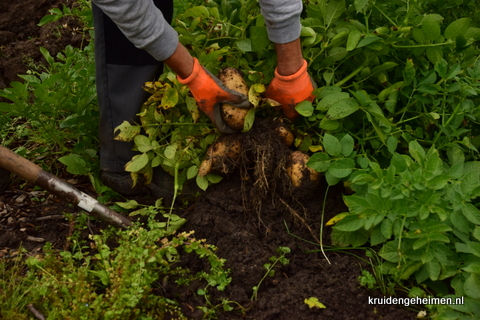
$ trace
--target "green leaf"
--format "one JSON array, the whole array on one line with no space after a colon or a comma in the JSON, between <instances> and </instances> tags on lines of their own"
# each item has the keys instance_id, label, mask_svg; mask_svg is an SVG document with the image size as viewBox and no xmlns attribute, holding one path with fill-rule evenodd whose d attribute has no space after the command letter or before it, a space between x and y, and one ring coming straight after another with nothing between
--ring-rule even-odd
<instances>
[{"instance_id":1,"label":"green leaf","mask_svg":"<svg viewBox=\"0 0 480 320\"><path fill-rule=\"evenodd\" d=\"M328 133L325 133L324 137L323 138L323 144L325 151L329 154L333 156L339 156L341 153L341 144L339 140L339 139Z\"/></svg>"},{"instance_id":2,"label":"green leaf","mask_svg":"<svg viewBox=\"0 0 480 320\"><path fill-rule=\"evenodd\" d=\"M426 41L426 39L425 34L423 30L417 27L414 27L412 30L412 35L415 41L416 41L421 44L425 43Z\"/></svg>"},{"instance_id":3,"label":"green leaf","mask_svg":"<svg viewBox=\"0 0 480 320\"><path fill-rule=\"evenodd\" d=\"M446 60L442 59L443 60L438 61L435 64L434 68L441 78L446 79L447 75L448 62Z\"/></svg>"},{"instance_id":4,"label":"green leaf","mask_svg":"<svg viewBox=\"0 0 480 320\"><path fill-rule=\"evenodd\" d=\"M50 54L46 48L42 47L38 48L48 63L49 65L53 65L55 61L53 57Z\"/></svg>"},{"instance_id":5,"label":"green leaf","mask_svg":"<svg viewBox=\"0 0 480 320\"><path fill-rule=\"evenodd\" d=\"M381 41L383 41L383 39L377 36L370 34L368 34L358 43L357 48L360 48L368 45L374 42Z\"/></svg>"},{"instance_id":6,"label":"green leaf","mask_svg":"<svg viewBox=\"0 0 480 320\"><path fill-rule=\"evenodd\" d=\"M464 216L471 222L477 225L480 225L480 210L476 208L473 204L469 203L463 203L462 210L461 210Z\"/></svg>"},{"instance_id":7,"label":"green leaf","mask_svg":"<svg viewBox=\"0 0 480 320\"><path fill-rule=\"evenodd\" d=\"M394 166L396 170L396 172L402 172L406 170L407 168L407 163L401 154L395 153L390 161L390 165Z\"/></svg>"},{"instance_id":8,"label":"green leaf","mask_svg":"<svg viewBox=\"0 0 480 320\"><path fill-rule=\"evenodd\" d=\"M351 96L346 92L338 92L334 91L334 92L328 94L324 97L322 99L318 104L316 108L318 110L327 110L334 104L342 100L349 98Z\"/></svg>"},{"instance_id":9,"label":"green leaf","mask_svg":"<svg viewBox=\"0 0 480 320\"><path fill-rule=\"evenodd\" d=\"M137 172L144 168L147 164L149 160L149 156L145 153L143 153L139 155L135 155L125 166L125 170L129 172Z\"/></svg>"},{"instance_id":10,"label":"green leaf","mask_svg":"<svg viewBox=\"0 0 480 320\"><path fill-rule=\"evenodd\" d=\"M480 282L479 277L475 274L471 273L466 280L464 284L464 288L465 292L466 295L475 299L480 299Z\"/></svg>"},{"instance_id":11,"label":"green leaf","mask_svg":"<svg viewBox=\"0 0 480 320\"><path fill-rule=\"evenodd\" d=\"M191 179L195 177L198 173L199 168L198 167L197 165L194 165L190 167L187 171L187 179Z\"/></svg>"},{"instance_id":12,"label":"green leaf","mask_svg":"<svg viewBox=\"0 0 480 320\"><path fill-rule=\"evenodd\" d=\"M436 95L442 88L439 86L435 84L423 84L418 87L418 91L422 93L433 95Z\"/></svg>"},{"instance_id":13,"label":"green leaf","mask_svg":"<svg viewBox=\"0 0 480 320\"><path fill-rule=\"evenodd\" d=\"M345 10L345 0L332 0L328 2L324 16L325 25L328 27L338 20Z\"/></svg>"},{"instance_id":14,"label":"green leaf","mask_svg":"<svg viewBox=\"0 0 480 320\"><path fill-rule=\"evenodd\" d=\"M328 184L332 186L338 184L341 180L341 179L334 176L328 171L326 172L325 173L325 179Z\"/></svg>"},{"instance_id":15,"label":"green leaf","mask_svg":"<svg viewBox=\"0 0 480 320\"><path fill-rule=\"evenodd\" d=\"M348 116L353 113L359 109L359 105L357 101L356 100L351 98L347 98L339 101L335 103L329 108L327 112L326 117L328 120L336 120L344 118Z\"/></svg>"},{"instance_id":16,"label":"green leaf","mask_svg":"<svg viewBox=\"0 0 480 320\"><path fill-rule=\"evenodd\" d=\"M115 140L128 142L133 140L136 135L140 134L141 130L141 126L135 126L131 125L128 121L125 121L117 127L115 129L115 133L117 133L117 131L121 131L115 136Z\"/></svg>"},{"instance_id":17,"label":"green leaf","mask_svg":"<svg viewBox=\"0 0 480 320\"><path fill-rule=\"evenodd\" d=\"M174 159L177 151L178 146L176 144L172 144L168 146L167 146L164 151L164 154L167 159L172 160Z\"/></svg>"},{"instance_id":18,"label":"green leaf","mask_svg":"<svg viewBox=\"0 0 480 320\"><path fill-rule=\"evenodd\" d=\"M437 260L435 259L434 259L430 261L426 264L426 266L429 277L432 281L437 281L440 275L441 267Z\"/></svg>"},{"instance_id":19,"label":"green leaf","mask_svg":"<svg viewBox=\"0 0 480 320\"><path fill-rule=\"evenodd\" d=\"M191 8L190 8L185 11L182 16L187 17L191 17L195 18L197 17L206 18L210 17L210 13L206 6L196 6Z\"/></svg>"},{"instance_id":20,"label":"green leaf","mask_svg":"<svg viewBox=\"0 0 480 320\"><path fill-rule=\"evenodd\" d=\"M415 140L412 140L409 144L409 152L410 154L418 163L423 164L425 157L425 151L421 145Z\"/></svg>"},{"instance_id":21,"label":"green leaf","mask_svg":"<svg viewBox=\"0 0 480 320\"><path fill-rule=\"evenodd\" d=\"M40 26L42 26L51 22L53 22L58 20L63 17L60 15L47 15L43 17L37 25Z\"/></svg>"},{"instance_id":22,"label":"green leaf","mask_svg":"<svg viewBox=\"0 0 480 320\"><path fill-rule=\"evenodd\" d=\"M381 248L379 252L379 256L388 261L391 262L395 263L399 261L400 257L399 251L398 248L398 242L396 241L392 241L388 242Z\"/></svg>"},{"instance_id":23,"label":"green leaf","mask_svg":"<svg viewBox=\"0 0 480 320\"><path fill-rule=\"evenodd\" d=\"M440 24L443 19L444 18L437 14L428 14L423 18L422 23L422 29L425 35L426 39L430 41L434 41L440 38L441 36Z\"/></svg>"},{"instance_id":24,"label":"green leaf","mask_svg":"<svg viewBox=\"0 0 480 320\"><path fill-rule=\"evenodd\" d=\"M446 74L446 79L450 80L454 78L456 76L462 72L462 69L460 65L458 64L454 64L449 70L447 76Z\"/></svg>"},{"instance_id":25,"label":"green leaf","mask_svg":"<svg viewBox=\"0 0 480 320\"><path fill-rule=\"evenodd\" d=\"M350 175L351 173L355 168L355 162L353 159L345 158L341 158L343 159L339 159L332 162L328 169L328 172L333 176L337 178L344 178Z\"/></svg>"},{"instance_id":26,"label":"green leaf","mask_svg":"<svg viewBox=\"0 0 480 320\"><path fill-rule=\"evenodd\" d=\"M314 95L320 99L323 99L332 94L337 93L339 93L343 90L339 87L335 86L327 86L314 90ZM347 97L348 99L348 95L347 93Z\"/></svg>"},{"instance_id":27,"label":"green leaf","mask_svg":"<svg viewBox=\"0 0 480 320\"><path fill-rule=\"evenodd\" d=\"M129 210L136 209L139 205L139 203L135 200L130 200L126 202L118 202L114 203L116 204L122 208Z\"/></svg>"},{"instance_id":28,"label":"green leaf","mask_svg":"<svg viewBox=\"0 0 480 320\"><path fill-rule=\"evenodd\" d=\"M426 185L430 188L436 190L440 190L444 188L448 183L451 179L452 178L448 175L440 175L436 176L427 181Z\"/></svg>"},{"instance_id":29,"label":"green leaf","mask_svg":"<svg viewBox=\"0 0 480 320\"><path fill-rule=\"evenodd\" d=\"M342 47L334 47L329 51L328 58L329 58L333 61L339 61L345 58L348 52L347 52L346 48Z\"/></svg>"},{"instance_id":30,"label":"green leaf","mask_svg":"<svg viewBox=\"0 0 480 320\"><path fill-rule=\"evenodd\" d=\"M151 142L149 138L143 135L138 135L134 137L134 142L140 152L144 153L152 149Z\"/></svg>"},{"instance_id":31,"label":"green leaf","mask_svg":"<svg viewBox=\"0 0 480 320\"><path fill-rule=\"evenodd\" d=\"M475 238L479 241L480 241L480 226L477 225L472 233L472 236Z\"/></svg>"},{"instance_id":32,"label":"green leaf","mask_svg":"<svg viewBox=\"0 0 480 320\"><path fill-rule=\"evenodd\" d=\"M209 182L214 183L219 183L223 178L223 177L217 174L209 173L206 177Z\"/></svg>"},{"instance_id":33,"label":"green leaf","mask_svg":"<svg viewBox=\"0 0 480 320\"><path fill-rule=\"evenodd\" d=\"M468 29L471 23L471 19L469 18L461 18L457 20L456 20L449 24L445 30L444 34L445 38L453 40L457 38L459 35L463 35Z\"/></svg>"},{"instance_id":34,"label":"green leaf","mask_svg":"<svg viewBox=\"0 0 480 320\"><path fill-rule=\"evenodd\" d=\"M317 152L312 155L309 159L307 163L307 166L319 172L323 172L327 171L330 165L330 159L329 155L325 153Z\"/></svg>"},{"instance_id":35,"label":"green leaf","mask_svg":"<svg viewBox=\"0 0 480 320\"><path fill-rule=\"evenodd\" d=\"M334 225L333 228L340 231L351 232L356 231L363 227L365 223L365 219L361 219L356 215L350 215L345 217Z\"/></svg>"},{"instance_id":36,"label":"green leaf","mask_svg":"<svg viewBox=\"0 0 480 320\"><path fill-rule=\"evenodd\" d=\"M309 101L302 101L295 106L295 110L301 115L305 117L309 117L312 115L313 115L314 108L311 102Z\"/></svg>"},{"instance_id":37,"label":"green leaf","mask_svg":"<svg viewBox=\"0 0 480 320\"><path fill-rule=\"evenodd\" d=\"M161 101L162 108L164 109L168 109L174 107L175 107L178 102L179 97L178 96L178 91L174 88L173 88L169 85L167 85Z\"/></svg>"},{"instance_id":38,"label":"green leaf","mask_svg":"<svg viewBox=\"0 0 480 320\"><path fill-rule=\"evenodd\" d=\"M345 134L340 141L341 143L341 153L346 157L350 156L352 153L353 152L355 143L353 138L348 134Z\"/></svg>"},{"instance_id":39,"label":"green leaf","mask_svg":"<svg viewBox=\"0 0 480 320\"><path fill-rule=\"evenodd\" d=\"M90 166L81 156L77 154L71 153L71 154L59 158L58 160L63 164L67 166L67 171L72 174L77 175L87 175L90 171L91 170Z\"/></svg>"},{"instance_id":40,"label":"green leaf","mask_svg":"<svg viewBox=\"0 0 480 320\"><path fill-rule=\"evenodd\" d=\"M361 246L365 244L369 239L369 235L367 231L363 229L361 229L355 232L348 232L340 231L336 229L332 229L331 237L332 239L332 243L337 246Z\"/></svg>"},{"instance_id":41,"label":"green leaf","mask_svg":"<svg viewBox=\"0 0 480 320\"><path fill-rule=\"evenodd\" d=\"M388 239L392 236L393 230L393 223L392 221L388 219L384 219L381 224L380 227L381 232L383 236L387 239Z\"/></svg>"},{"instance_id":42,"label":"green leaf","mask_svg":"<svg viewBox=\"0 0 480 320\"><path fill-rule=\"evenodd\" d=\"M384 71L394 68L399 65L397 63L390 61L389 61L382 64L371 69L371 73L370 76L372 76Z\"/></svg>"},{"instance_id":43,"label":"green leaf","mask_svg":"<svg viewBox=\"0 0 480 320\"><path fill-rule=\"evenodd\" d=\"M202 177L198 175L197 174L196 181L196 182L199 188L205 191L208 187L209 183L207 177Z\"/></svg>"},{"instance_id":44,"label":"green leaf","mask_svg":"<svg viewBox=\"0 0 480 320\"><path fill-rule=\"evenodd\" d=\"M262 26L263 27L253 26L251 28L250 26L250 31L251 47L252 51L257 52L266 49L270 43L266 27Z\"/></svg>"},{"instance_id":45,"label":"green leaf","mask_svg":"<svg viewBox=\"0 0 480 320\"><path fill-rule=\"evenodd\" d=\"M242 39L244 40L239 40L235 42L236 45L239 50L244 53L247 52L252 52L252 46L251 39Z\"/></svg>"},{"instance_id":46,"label":"green leaf","mask_svg":"<svg viewBox=\"0 0 480 320\"><path fill-rule=\"evenodd\" d=\"M369 1L370 0L355 0L354 4L355 6L356 12L359 13L365 9Z\"/></svg>"},{"instance_id":47,"label":"green leaf","mask_svg":"<svg viewBox=\"0 0 480 320\"><path fill-rule=\"evenodd\" d=\"M470 27L463 36L467 39L471 39L475 41L479 40L480 38L480 28L474 27Z\"/></svg>"},{"instance_id":48,"label":"green leaf","mask_svg":"<svg viewBox=\"0 0 480 320\"><path fill-rule=\"evenodd\" d=\"M355 49L361 38L362 34L359 30L355 29L350 32L350 33L347 40L346 49L347 51L351 51Z\"/></svg>"},{"instance_id":49,"label":"green leaf","mask_svg":"<svg viewBox=\"0 0 480 320\"><path fill-rule=\"evenodd\" d=\"M327 131L334 131L338 129L341 125L339 121L337 120L331 120L324 118L323 118L320 123L319 128L320 128Z\"/></svg>"},{"instance_id":50,"label":"green leaf","mask_svg":"<svg viewBox=\"0 0 480 320\"><path fill-rule=\"evenodd\" d=\"M243 132L248 132L253 126L255 120L256 108L251 108L247 113L245 117L244 123L244 127L242 131Z\"/></svg>"}]
</instances>

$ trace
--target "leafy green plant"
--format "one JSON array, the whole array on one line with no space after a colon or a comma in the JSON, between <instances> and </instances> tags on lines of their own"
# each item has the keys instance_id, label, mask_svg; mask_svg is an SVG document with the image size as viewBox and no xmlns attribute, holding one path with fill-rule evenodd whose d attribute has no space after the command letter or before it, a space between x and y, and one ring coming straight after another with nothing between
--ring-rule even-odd
<instances>
[{"instance_id":1,"label":"leafy green plant","mask_svg":"<svg viewBox=\"0 0 480 320\"><path fill-rule=\"evenodd\" d=\"M375 162L370 161L368 168L356 171L351 178L351 186L355 194L343 197L350 211L334 218L338 221L333 228L331 240L340 245L350 245L359 246L368 242L374 246L381 245L378 255L384 259L377 271L389 276L398 281L405 281L413 277L418 284L425 283L440 295L465 296L465 306L452 306L455 310L468 313L478 311L478 290L480 286L477 268L480 262L480 237L478 233L480 229L480 211L478 207L478 198L480 194L480 161L466 161L466 157L458 147L448 148L448 163L442 161L438 151L432 146L427 152L416 140L409 143L409 155L394 153L388 168L383 169ZM448 283L451 289L442 287L441 283Z\"/></svg>"},{"instance_id":2,"label":"leafy green plant","mask_svg":"<svg viewBox=\"0 0 480 320\"><path fill-rule=\"evenodd\" d=\"M44 150L32 150L32 155L38 152L43 155L49 153L69 156L58 159L64 163L73 174L86 174L93 170L92 164L97 157L96 153L97 145L97 122L98 114L96 101L93 42L81 48L76 48L68 46L54 57L44 48L39 48L47 64L39 64L31 65L31 69L24 75L19 75L23 82L13 81L9 87L0 91L0 96L11 102L0 102L0 112L4 119L17 124L14 131L7 126L2 127L9 131L3 140L6 145L11 142L6 138L10 136L21 141L27 138L25 150L18 150L25 156L29 156L28 149L39 144ZM71 9L64 7L63 12L60 16L59 9L51 9L59 17L52 20L52 15L47 16L41 21L42 25L68 15L83 17L85 42L87 42L87 32L91 26L90 5L83 1L80 5ZM26 128L21 132L17 131L19 127Z\"/></svg>"},{"instance_id":3,"label":"leafy green plant","mask_svg":"<svg viewBox=\"0 0 480 320\"><path fill-rule=\"evenodd\" d=\"M49 243L44 247L43 256L29 256L24 263L19 262L16 268L8 268L10 276L0 278L0 287L13 294L6 296L3 302L9 308L2 308L2 315L13 315L19 319L27 318L29 312L26 308L26 304L31 304L42 314L51 319L162 319L168 314L180 319L186 319L175 301L161 296L156 289L163 285L187 285L193 279L205 284L205 293L207 287L223 290L231 280L228 276L229 271L224 266L225 261L215 256L215 247L193 237L193 232L176 232L186 221L178 216L163 214L163 219L154 218L155 207L150 205L137 214L148 215L145 227L138 222L128 230L106 229L100 234L91 236L91 241L88 247L82 244L72 246L72 251L56 252ZM194 274L187 269L175 266L184 254L194 254L210 263L209 269ZM210 315L206 319L215 318L215 310L206 308ZM226 309L233 302L223 301L219 304ZM6 263L2 261L0 269L6 272ZM129 207L132 203L120 204ZM168 284L175 280L178 284ZM26 266L29 270L23 275Z\"/></svg>"},{"instance_id":4,"label":"leafy green plant","mask_svg":"<svg viewBox=\"0 0 480 320\"><path fill-rule=\"evenodd\" d=\"M27 315L23 314L18 310L25 309L27 305L25 298L29 291L29 281L24 276L25 268L22 262L20 261L21 255L16 255L18 256L8 260L3 258L0 261L0 290L3 296L9 298L0 300L0 317L4 319L28 319Z\"/></svg>"},{"instance_id":5,"label":"leafy green plant","mask_svg":"<svg viewBox=\"0 0 480 320\"><path fill-rule=\"evenodd\" d=\"M361 286L363 286L369 289L373 289L376 287L377 283L377 282L374 276L369 271L364 269L363 271L362 269L362 275L358 277L358 280Z\"/></svg>"},{"instance_id":6,"label":"leafy green plant","mask_svg":"<svg viewBox=\"0 0 480 320\"><path fill-rule=\"evenodd\" d=\"M70 7L63 5L61 9L59 8L54 8L48 11L50 14L43 17L38 24L38 26L43 26L50 23L54 22L66 17L73 17L81 20L84 24L85 31L93 27L93 18L91 10L91 2L84 0L77 0L74 6Z\"/></svg>"},{"instance_id":7,"label":"leafy green plant","mask_svg":"<svg viewBox=\"0 0 480 320\"><path fill-rule=\"evenodd\" d=\"M262 266L266 269L266 272L262 278L257 285L252 288L253 292L251 299L253 301L257 299L259 289L262 283L267 277L271 277L275 275L275 271L274 267L279 263L282 265L286 265L289 263L289 259L286 258L286 254L290 253L291 251L289 247L280 247L276 249L278 256L273 256L268 259L272 263L267 263Z\"/></svg>"}]
</instances>

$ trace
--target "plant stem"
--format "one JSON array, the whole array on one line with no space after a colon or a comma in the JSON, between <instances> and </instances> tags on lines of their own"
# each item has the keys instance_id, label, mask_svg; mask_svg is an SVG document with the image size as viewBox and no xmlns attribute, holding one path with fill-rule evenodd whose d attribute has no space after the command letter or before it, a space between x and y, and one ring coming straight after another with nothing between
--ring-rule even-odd
<instances>
[{"instance_id":1,"label":"plant stem","mask_svg":"<svg viewBox=\"0 0 480 320\"><path fill-rule=\"evenodd\" d=\"M402 225L401 225L399 238L398 243L397 249L399 256L398 266L400 267L400 256L401 254L400 249L401 251L402 236L404 228L405 223L407 216L405 215L402 221Z\"/></svg>"},{"instance_id":2,"label":"plant stem","mask_svg":"<svg viewBox=\"0 0 480 320\"><path fill-rule=\"evenodd\" d=\"M320 243L319 243L321 251L323 255L329 264L332 264L325 253L323 243L323 233L324 219L326 203L326 200L328 193L330 185L328 185L325 192L322 206L322 210L320 226L320 233L319 237Z\"/></svg>"},{"instance_id":3,"label":"plant stem","mask_svg":"<svg viewBox=\"0 0 480 320\"><path fill-rule=\"evenodd\" d=\"M441 43L426 44L418 45L404 45L406 46L398 45L393 45L392 43L392 47L397 48L411 49L418 48L425 48L441 46L452 44L453 44L453 42L452 40L448 40L448 41Z\"/></svg>"},{"instance_id":4,"label":"plant stem","mask_svg":"<svg viewBox=\"0 0 480 320\"><path fill-rule=\"evenodd\" d=\"M388 15L386 15L374 2L373 7L376 9L389 21L391 25L396 27L397 25L393 20L392 21Z\"/></svg>"},{"instance_id":5,"label":"plant stem","mask_svg":"<svg viewBox=\"0 0 480 320\"><path fill-rule=\"evenodd\" d=\"M333 85L339 87L340 87L359 73L361 72L361 71L364 67L365 63L364 63L348 75L345 78L338 82Z\"/></svg>"}]
</instances>

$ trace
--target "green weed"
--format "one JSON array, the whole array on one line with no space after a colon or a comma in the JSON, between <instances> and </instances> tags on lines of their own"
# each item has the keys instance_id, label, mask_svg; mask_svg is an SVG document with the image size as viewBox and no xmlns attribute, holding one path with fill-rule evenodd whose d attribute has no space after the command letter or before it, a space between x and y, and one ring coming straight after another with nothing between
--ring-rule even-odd
<instances>
[{"instance_id":1,"label":"green weed","mask_svg":"<svg viewBox=\"0 0 480 320\"><path fill-rule=\"evenodd\" d=\"M274 267L279 263L282 265L286 265L289 263L289 259L286 258L286 254L290 253L291 249L288 247L280 247L276 250L279 256L273 256L268 259L272 263L267 263L262 266L266 269L266 273L265 273L262 278L257 285L252 288L253 292L251 299L253 301L257 299L259 290L261 285L266 278L274 276L275 272L275 271Z\"/></svg>"},{"instance_id":2,"label":"green weed","mask_svg":"<svg viewBox=\"0 0 480 320\"><path fill-rule=\"evenodd\" d=\"M161 286L167 284L169 277L179 276L179 285L187 285L191 280L196 279L205 285L205 293L207 287L223 290L229 283L228 270L224 268L225 261L216 256L214 247L194 238L192 232L175 232L186 221L176 216L170 216L165 220L158 220L150 213L145 226L137 223L128 230L107 229L98 235L91 235L89 246L73 241L72 251L55 252L48 243L44 248L42 256L31 256L14 268L8 268L5 262L0 263L2 277L0 281L1 289L9 293L1 303L7 307L1 309L5 315L13 315L20 320L29 316L25 306L31 304L42 314L51 319L163 319L167 313L179 319L187 319L182 314L177 303L156 293ZM199 258L207 260L210 266L209 270L193 274L187 269L180 268L176 265L184 254L196 254ZM212 318L216 312L208 309ZM227 307L231 302L221 302Z\"/></svg>"}]
</instances>

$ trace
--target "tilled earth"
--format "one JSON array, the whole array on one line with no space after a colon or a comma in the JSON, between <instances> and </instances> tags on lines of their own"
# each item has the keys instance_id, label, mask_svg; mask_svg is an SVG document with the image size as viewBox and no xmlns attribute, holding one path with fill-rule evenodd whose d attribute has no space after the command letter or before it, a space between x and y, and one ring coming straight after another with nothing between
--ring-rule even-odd
<instances>
[{"instance_id":1,"label":"tilled earth","mask_svg":"<svg viewBox=\"0 0 480 320\"><path fill-rule=\"evenodd\" d=\"M238 302L245 309L219 315L221 319L254 319L261 320L302 319L414 319L417 313L399 306L377 305L368 305L368 297L381 297L382 293L361 288L358 281L362 269L370 269L367 264L353 255L332 251L326 251L327 260L319 250L318 239L322 210L325 206L325 222L336 214L346 210L341 197L343 189L331 187L324 207L325 185L322 181L318 187L300 201L274 196L265 199L260 203L261 207L248 205L249 191L256 189L251 182L240 179L238 175L232 174L220 183L212 187L191 207L180 214L188 220L184 230L195 230L195 235L218 247L217 255L227 259L227 267L231 269L232 282L224 292L210 291L212 300L224 298ZM7 259L16 255L20 245L30 252L41 251L44 244L49 241L58 249L69 249L68 238L75 227L64 218L65 213L82 214L78 209L51 195L17 178L12 180L7 188L0 192L0 258ZM72 32L64 32L59 35L55 26L38 27L37 23L51 8L71 1L63 0L20 0L13 2L1 1L0 6L0 88L5 88L12 80L19 80L16 75L26 72L30 61L42 62L39 47L44 46L54 55L68 44L78 46L81 42L81 36ZM201 312L196 308L206 302L192 293L194 288L181 288L172 286L167 290L168 296L179 301L185 314L193 319L201 319ZM260 287L257 300L251 301L252 287L257 285L266 272L263 266L280 246L289 247L292 251L285 256L291 261L284 266L276 266L274 277L267 277ZM73 177L63 173L62 177L83 191L95 195L87 179L83 177ZM327 307L326 309L311 308L303 301L313 296ZM190 261L187 256L181 263L194 271L203 268L196 259ZM97 233L105 224L92 220L86 233ZM323 236L324 245L329 245L329 231L327 227ZM363 252L354 250L354 255L363 256Z\"/></svg>"}]
</instances>

